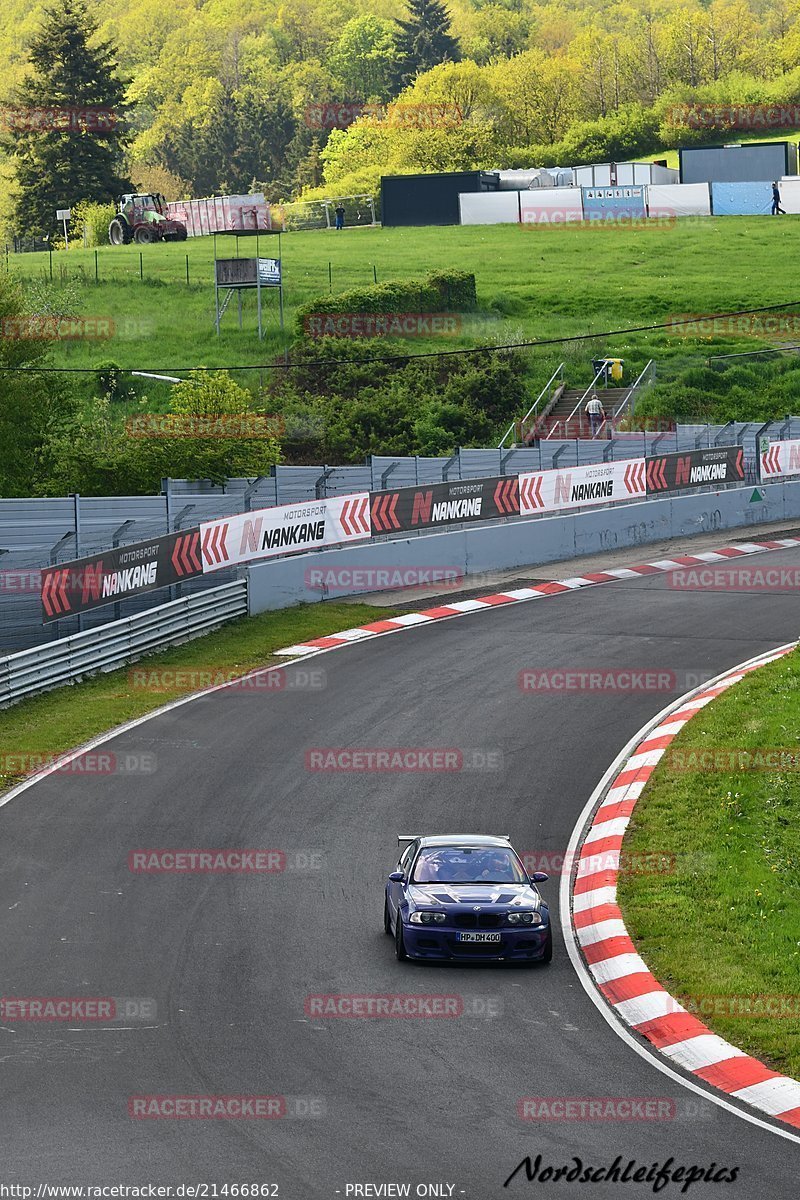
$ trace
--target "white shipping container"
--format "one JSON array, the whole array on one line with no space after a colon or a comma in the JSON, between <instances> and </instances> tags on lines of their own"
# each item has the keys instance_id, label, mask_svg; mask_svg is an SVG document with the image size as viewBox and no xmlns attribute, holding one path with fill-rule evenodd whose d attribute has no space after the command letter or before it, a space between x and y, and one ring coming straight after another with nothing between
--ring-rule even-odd
<instances>
[{"instance_id":1,"label":"white shipping container","mask_svg":"<svg viewBox=\"0 0 800 1200\"><path fill-rule=\"evenodd\" d=\"M519 223L519 191L496 191L498 192L459 193L460 221L461 225L476 224Z\"/></svg>"},{"instance_id":2,"label":"white shipping container","mask_svg":"<svg viewBox=\"0 0 800 1200\"><path fill-rule=\"evenodd\" d=\"M652 163L630 162L608 163L574 167L575 185L590 187L644 185L649 183L662 184L679 183L679 171Z\"/></svg>"}]
</instances>

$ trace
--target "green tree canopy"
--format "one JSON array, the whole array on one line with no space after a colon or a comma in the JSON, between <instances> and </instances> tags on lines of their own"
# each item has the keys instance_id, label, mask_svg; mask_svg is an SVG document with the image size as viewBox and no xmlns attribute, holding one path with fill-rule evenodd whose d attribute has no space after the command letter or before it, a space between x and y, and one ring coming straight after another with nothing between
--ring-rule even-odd
<instances>
[{"instance_id":1,"label":"green tree canopy","mask_svg":"<svg viewBox=\"0 0 800 1200\"><path fill-rule=\"evenodd\" d=\"M408 0L409 15L407 20L399 20L398 57L395 78L398 88L405 86L417 75L447 60L456 60L460 57L457 43L451 32L451 17L444 3L439 0Z\"/></svg>"},{"instance_id":2,"label":"green tree canopy","mask_svg":"<svg viewBox=\"0 0 800 1200\"><path fill-rule=\"evenodd\" d=\"M16 217L18 232L29 235L46 233L55 227L55 210L86 200L108 202L128 186L120 174L124 86L117 76L113 46L96 38L97 26L81 0L57 0L45 10L42 23L29 48L30 72L15 91L11 135L6 140L17 186Z\"/></svg>"}]
</instances>

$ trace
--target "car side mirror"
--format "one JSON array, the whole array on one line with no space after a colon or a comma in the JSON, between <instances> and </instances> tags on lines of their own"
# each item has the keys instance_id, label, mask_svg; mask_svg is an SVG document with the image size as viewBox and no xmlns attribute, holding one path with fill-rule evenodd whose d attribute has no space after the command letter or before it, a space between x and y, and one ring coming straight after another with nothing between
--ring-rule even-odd
<instances>
[{"instance_id":1,"label":"car side mirror","mask_svg":"<svg viewBox=\"0 0 800 1200\"><path fill-rule=\"evenodd\" d=\"M530 876L531 882L536 883L542 883L547 881L549 877L547 873L540 871L536 871Z\"/></svg>"},{"instance_id":2,"label":"car side mirror","mask_svg":"<svg viewBox=\"0 0 800 1200\"><path fill-rule=\"evenodd\" d=\"M398 883L405 881L405 871L397 870L390 873L389 877L389 881Z\"/></svg>"}]
</instances>

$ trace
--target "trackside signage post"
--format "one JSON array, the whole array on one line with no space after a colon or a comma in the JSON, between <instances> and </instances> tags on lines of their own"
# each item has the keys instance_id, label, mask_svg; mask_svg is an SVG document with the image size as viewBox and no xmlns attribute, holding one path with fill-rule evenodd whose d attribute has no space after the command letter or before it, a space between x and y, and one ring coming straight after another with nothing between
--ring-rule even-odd
<instances>
[{"instance_id":1,"label":"trackside signage post","mask_svg":"<svg viewBox=\"0 0 800 1200\"><path fill-rule=\"evenodd\" d=\"M268 558L368 540L373 537L560 511L590 505L613 504L701 486L743 482L743 447L731 446L515 475L488 477L338 496L251 511L206 522L197 527L106 551L42 570L42 609L45 623L215 571ZM800 474L800 441L772 444L762 458L769 459L769 475Z\"/></svg>"},{"instance_id":2,"label":"trackside signage post","mask_svg":"<svg viewBox=\"0 0 800 1200\"><path fill-rule=\"evenodd\" d=\"M68 223L71 219L71 209L68 208L56 209L56 216L57 220L62 222L66 250L69 250L68 231Z\"/></svg>"},{"instance_id":3,"label":"trackside signage post","mask_svg":"<svg viewBox=\"0 0 800 1200\"><path fill-rule=\"evenodd\" d=\"M215 326L218 337L222 318L233 296L237 295L239 328L242 328L242 304L243 292L253 289L256 291L258 332L259 340L263 338L262 305L262 289L276 289L278 293L280 327L284 328L283 284L280 251L277 258L259 256L251 258L217 258L215 248L214 269L215 313Z\"/></svg>"}]
</instances>

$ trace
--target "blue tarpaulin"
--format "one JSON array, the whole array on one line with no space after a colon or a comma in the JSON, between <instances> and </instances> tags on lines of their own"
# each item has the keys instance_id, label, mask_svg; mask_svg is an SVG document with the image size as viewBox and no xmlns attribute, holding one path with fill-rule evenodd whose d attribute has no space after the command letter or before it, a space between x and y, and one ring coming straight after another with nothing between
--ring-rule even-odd
<instances>
[{"instance_id":1,"label":"blue tarpaulin","mask_svg":"<svg viewBox=\"0 0 800 1200\"><path fill-rule=\"evenodd\" d=\"M712 181L711 186L711 207L713 215L770 215L772 202L772 185L770 181L726 182Z\"/></svg>"},{"instance_id":2,"label":"blue tarpaulin","mask_svg":"<svg viewBox=\"0 0 800 1200\"><path fill-rule=\"evenodd\" d=\"M645 198L645 188L641 185L619 185L621 186L582 187L582 196L584 220L591 221L611 220L622 221L646 217Z\"/></svg>"}]
</instances>

